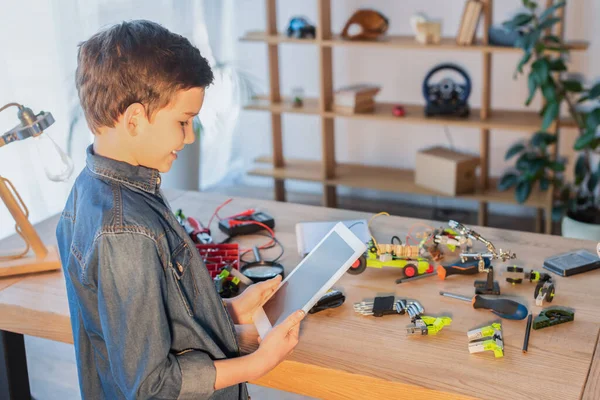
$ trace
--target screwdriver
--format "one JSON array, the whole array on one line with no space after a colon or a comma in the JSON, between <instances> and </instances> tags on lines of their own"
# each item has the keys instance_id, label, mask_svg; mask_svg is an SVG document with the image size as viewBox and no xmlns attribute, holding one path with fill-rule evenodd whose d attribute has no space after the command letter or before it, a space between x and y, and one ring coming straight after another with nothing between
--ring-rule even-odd
<instances>
[{"instance_id":1,"label":"screwdriver","mask_svg":"<svg viewBox=\"0 0 600 400\"><path fill-rule=\"evenodd\" d=\"M479 273L479 265L478 267L479 260L469 260L465 262L458 262L447 265L440 265L437 270L437 273L440 279L445 280L448 276L460 274L461 275L471 275ZM488 268L490 264L490 260L484 257L485 268Z\"/></svg>"},{"instance_id":2,"label":"screwdriver","mask_svg":"<svg viewBox=\"0 0 600 400\"><path fill-rule=\"evenodd\" d=\"M495 314L502 318L516 320L521 320L526 318L528 314L528 309L523 305L515 301L508 299L493 299L485 298L479 295L475 295L473 298L440 291L440 295L457 299L471 302L474 309L489 309Z\"/></svg>"}]
</instances>

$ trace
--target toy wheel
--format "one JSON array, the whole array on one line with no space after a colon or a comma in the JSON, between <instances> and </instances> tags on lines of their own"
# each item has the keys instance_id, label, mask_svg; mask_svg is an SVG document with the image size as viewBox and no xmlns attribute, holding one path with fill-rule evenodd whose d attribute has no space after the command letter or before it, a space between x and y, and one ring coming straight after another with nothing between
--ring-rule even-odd
<instances>
[{"instance_id":1,"label":"toy wheel","mask_svg":"<svg viewBox=\"0 0 600 400\"><path fill-rule=\"evenodd\" d=\"M555 288L553 284L551 285L550 286L548 292L546 296L546 301L548 302L552 302L553 299L555 294Z\"/></svg>"},{"instance_id":2,"label":"toy wheel","mask_svg":"<svg viewBox=\"0 0 600 400\"><path fill-rule=\"evenodd\" d=\"M369 248L369 250L371 253L375 253L377 252L377 248L374 246L373 246Z\"/></svg>"},{"instance_id":3,"label":"toy wheel","mask_svg":"<svg viewBox=\"0 0 600 400\"><path fill-rule=\"evenodd\" d=\"M523 272L523 268L518 267L514 266L509 266L511 267L507 267L507 271L510 272L519 272L517 273Z\"/></svg>"},{"instance_id":4,"label":"toy wheel","mask_svg":"<svg viewBox=\"0 0 600 400\"><path fill-rule=\"evenodd\" d=\"M358 275L364 272L367 267L366 263L366 259L364 255L362 255L351 265L347 272L350 274L354 275Z\"/></svg>"},{"instance_id":5,"label":"toy wheel","mask_svg":"<svg viewBox=\"0 0 600 400\"><path fill-rule=\"evenodd\" d=\"M239 292L239 287L231 281L228 280L223 283L223 297L229 298L235 295Z\"/></svg>"},{"instance_id":6,"label":"toy wheel","mask_svg":"<svg viewBox=\"0 0 600 400\"><path fill-rule=\"evenodd\" d=\"M410 264L409 263L406 267L405 265L404 272L405 276L409 278L414 277L417 273L417 269L414 265Z\"/></svg>"}]
</instances>

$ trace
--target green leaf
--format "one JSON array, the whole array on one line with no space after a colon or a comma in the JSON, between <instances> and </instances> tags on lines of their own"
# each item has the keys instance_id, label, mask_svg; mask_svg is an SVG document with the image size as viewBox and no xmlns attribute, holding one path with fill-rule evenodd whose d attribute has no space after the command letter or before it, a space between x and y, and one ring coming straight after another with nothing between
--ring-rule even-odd
<instances>
[{"instance_id":1,"label":"green leaf","mask_svg":"<svg viewBox=\"0 0 600 400\"><path fill-rule=\"evenodd\" d=\"M544 21L550 16L559 8L564 7L567 1L563 1L555 4L543 11L539 18L541 20L539 21Z\"/></svg>"},{"instance_id":2,"label":"green leaf","mask_svg":"<svg viewBox=\"0 0 600 400\"><path fill-rule=\"evenodd\" d=\"M577 93L583 91L583 87L580 81L574 80L565 80L561 82L566 90L571 92L575 92Z\"/></svg>"},{"instance_id":3,"label":"green leaf","mask_svg":"<svg viewBox=\"0 0 600 400\"><path fill-rule=\"evenodd\" d=\"M539 29L542 30L550 28L561 20L561 19L557 17L553 17L545 20L539 25Z\"/></svg>"},{"instance_id":4,"label":"green leaf","mask_svg":"<svg viewBox=\"0 0 600 400\"><path fill-rule=\"evenodd\" d=\"M529 95L527 99L526 100L525 105L529 106L533 98L538 87L537 79L535 74L532 70L529 75L528 80Z\"/></svg>"},{"instance_id":5,"label":"green leaf","mask_svg":"<svg viewBox=\"0 0 600 400\"><path fill-rule=\"evenodd\" d=\"M589 132L590 131L595 132L597 128L600 123L600 107L590 111L587 115L586 122L586 126Z\"/></svg>"},{"instance_id":6,"label":"green leaf","mask_svg":"<svg viewBox=\"0 0 600 400\"><path fill-rule=\"evenodd\" d=\"M551 71L558 71L558 72L567 70L567 68L562 58L556 58L549 61L549 67Z\"/></svg>"},{"instance_id":7,"label":"green leaf","mask_svg":"<svg viewBox=\"0 0 600 400\"><path fill-rule=\"evenodd\" d=\"M565 170L565 164L561 162L557 161L552 161L549 165L549 166L553 171L558 172L564 172Z\"/></svg>"},{"instance_id":8,"label":"green leaf","mask_svg":"<svg viewBox=\"0 0 600 400\"><path fill-rule=\"evenodd\" d=\"M503 25L506 28L510 30L515 30L515 29L524 25L528 23L533 19L533 15L531 14L526 14L523 13L515 15L512 20L504 22Z\"/></svg>"},{"instance_id":9,"label":"green leaf","mask_svg":"<svg viewBox=\"0 0 600 400\"><path fill-rule=\"evenodd\" d=\"M550 42L559 44L561 43L561 39L558 36L554 35L546 35L543 39L544 42Z\"/></svg>"},{"instance_id":10,"label":"green leaf","mask_svg":"<svg viewBox=\"0 0 600 400\"><path fill-rule=\"evenodd\" d=\"M527 64L531 58L532 52L529 50L525 50L525 52L519 63L517 67L517 71L520 73L523 73L523 66Z\"/></svg>"},{"instance_id":11,"label":"green leaf","mask_svg":"<svg viewBox=\"0 0 600 400\"><path fill-rule=\"evenodd\" d=\"M515 195L516 198L519 203L523 203L526 201L530 194L532 189L532 184L530 181L526 180L522 180L520 181L519 181L516 188Z\"/></svg>"},{"instance_id":12,"label":"green leaf","mask_svg":"<svg viewBox=\"0 0 600 400\"><path fill-rule=\"evenodd\" d=\"M592 142L595 138L595 134L596 133L592 132L591 133L587 133L578 137L574 145L574 149L578 151L580 151L584 149L589 147Z\"/></svg>"},{"instance_id":13,"label":"green leaf","mask_svg":"<svg viewBox=\"0 0 600 400\"><path fill-rule=\"evenodd\" d=\"M545 132L556 119L557 119L559 111L559 104L556 102L548 102L544 113L542 126L541 130Z\"/></svg>"},{"instance_id":14,"label":"green leaf","mask_svg":"<svg viewBox=\"0 0 600 400\"><path fill-rule=\"evenodd\" d=\"M549 80L543 84L542 87L542 92L544 96L545 99L549 102L557 102L557 96L556 89L553 82Z\"/></svg>"},{"instance_id":15,"label":"green leaf","mask_svg":"<svg viewBox=\"0 0 600 400\"><path fill-rule=\"evenodd\" d=\"M548 60L544 58L537 59L532 65L532 71L536 74L538 86L546 82L548 78L550 67Z\"/></svg>"},{"instance_id":16,"label":"green leaf","mask_svg":"<svg viewBox=\"0 0 600 400\"><path fill-rule=\"evenodd\" d=\"M599 176L596 174L591 174L589 177L587 184L587 187L590 193L593 193L596 188L597 185L599 180Z\"/></svg>"},{"instance_id":17,"label":"green leaf","mask_svg":"<svg viewBox=\"0 0 600 400\"><path fill-rule=\"evenodd\" d=\"M510 147L507 151L505 155L505 160L508 160L525 149L525 145L519 142Z\"/></svg>"},{"instance_id":18,"label":"green leaf","mask_svg":"<svg viewBox=\"0 0 600 400\"><path fill-rule=\"evenodd\" d=\"M578 158L576 163L575 166L575 185L580 185L583 181L588 171L587 170L587 166L586 159L584 154L581 154Z\"/></svg>"},{"instance_id":19,"label":"green leaf","mask_svg":"<svg viewBox=\"0 0 600 400\"><path fill-rule=\"evenodd\" d=\"M547 191L550 186L550 180L545 177L542 177L540 180L540 187L542 191Z\"/></svg>"},{"instance_id":20,"label":"green leaf","mask_svg":"<svg viewBox=\"0 0 600 400\"><path fill-rule=\"evenodd\" d=\"M521 155L518 159L516 163L516 168L520 171L527 172L531 172L531 171L533 167L532 157L531 153L526 152Z\"/></svg>"},{"instance_id":21,"label":"green leaf","mask_svg":"<svg viewBox=\"0 0 600 400\"><path fill-rule=\"evenodd\" d=\"M507 190L508 189L516 184L518 178L516 174L512 173L505 173L507 174L503 175L499 182L497 186L498 190L503 191Z\"/></svg>"},{"instance_id":22,"label":"green leaf","mask_svg":"<svg viewBox=\"0 0 600 400\"><path fill-rule=\"evenodd\" d=\"M531 138L530 143L532 146L545 148L548 145L556 142L557 138L556 139L556 135L545 132L538 132Z\"/></svg>"},{"instance_id":23,"label":"green leaf","mask_svg":"<svg viewBox=\"0 0 600 400\"><path fill-rule=\"evenodd\" d=\"M600 82L598 83L596 83L589 91L588 96L593 99L600 97Z\"/></svg>"},{"instance_id":24,"label":"green leaf","mask_svg":"<svg viewBox=\"0 0 600 400\"><path fill-rule=\"evenodd\" d=\"M537 3L533 1L529 0L523 0L523 6L531 10L535 10L537 7Z\"/></svg>"},{"instance_id":25,"label":"green leaf","mask_svg":"<svg viewBox=\"0 0 600 400\"><path fill-rule=\"evenodd\" d=\"M577 104L582 103L588 100L590 100L590 98L587 94L586 96L582 96L582 97L578 99Z\"/></svg>"}]
</instances>

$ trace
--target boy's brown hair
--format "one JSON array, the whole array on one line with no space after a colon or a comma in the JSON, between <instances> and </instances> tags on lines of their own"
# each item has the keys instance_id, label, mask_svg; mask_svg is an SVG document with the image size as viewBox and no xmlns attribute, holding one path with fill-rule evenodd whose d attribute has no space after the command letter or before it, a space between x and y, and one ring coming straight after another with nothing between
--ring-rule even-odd
<instances>
[{"instance_id":1,"label":"boy's brown hair","mask_svg":"<svg viewBox=\"0 0 600 400\"><path fill-rule=\"evenodd\" d=\"M167 105L177 91L209 86L213 80L213 74L207 61L193 45L185 37L173 33L156 23L144 20L136 20L118 24L97 33L79 45L76 75L76 85L81 104L88 124L93 133L97 133L100 127L114 127L119 117L133 103L143 103L150 121L155 112Z\"/></svg>"}]
</instances>

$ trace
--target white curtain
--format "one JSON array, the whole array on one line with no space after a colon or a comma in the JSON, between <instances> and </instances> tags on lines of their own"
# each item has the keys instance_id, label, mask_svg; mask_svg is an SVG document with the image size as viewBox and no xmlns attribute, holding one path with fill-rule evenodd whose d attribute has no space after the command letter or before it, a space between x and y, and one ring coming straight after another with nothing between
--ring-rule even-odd
<instances>
[{"instance_id":1,"label":"white curtain","mask_svg":"<svg viewBox=\"0 0 600 400\"><path fill-rule=\"evenodd\" d=\"M3 2L0 9L0 106L10 102L16 102L29 106L34 112L51 111L56 121L45 133L51 136L63 149L67 148L68 132L78 101L74 85L74 73L76 66L77 44L102 28L125 20L146 19L157 22L169 29L190 39L213 66L216 62L209 41L210 35L225 35L223 40L216 41L221 49L232 45L234 39L226 36L231 24L233 0L31 0ZM13 182L30 211L30 220L35 223L61 211L74 179L85 165L85 149L93 139L82 118L75 126L71 147L75 170L69 182L57 183L47 180L42 166L36 158L36 151L30 139L0 148L0 174ZM234 164L230 161L235 123L240 108L231 74L216 71L216 83L208 90L204 106L200 116L203 126L201 154L201 187L210 186L223 179ZM7 209L0 203L0 239L14 232L14 223ZM0 133L5 132L17 124L16 109L10 108L0 114ZM205 14L210 15L210 32L205 22Z\"/></svg>"}]
</instances>

